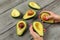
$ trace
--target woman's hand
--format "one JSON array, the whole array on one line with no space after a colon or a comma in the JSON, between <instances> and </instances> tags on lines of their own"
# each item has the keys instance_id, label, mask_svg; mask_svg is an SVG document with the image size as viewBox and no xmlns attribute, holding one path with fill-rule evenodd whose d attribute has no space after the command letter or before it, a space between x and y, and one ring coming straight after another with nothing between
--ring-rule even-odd
<instances>
[{"instance_id":1,"label":"woman's hand","mask_svg":"<svg viewBox=\"0 0 60 40\"><path fill-rule=\"evenodd\" d=\"M35 31L34 33L33 29L31 25L29 29L31 36L32 34L33 39L36 40L43 40L43 37L40 37Z\"/></svg>"},{"instance_id":2,"label":"woman's hand","mask_svg":"<svg viewBox=\"0 0 60 40\"><path fill-rule=\"evenodd\" d=\"M50 19L54 19L55 23L56 23L60 22L60 15L58 15L50 11L41 11L43 12L47 12L51 15L47 17L48 21Z\"/></svg>"}]
</instances>

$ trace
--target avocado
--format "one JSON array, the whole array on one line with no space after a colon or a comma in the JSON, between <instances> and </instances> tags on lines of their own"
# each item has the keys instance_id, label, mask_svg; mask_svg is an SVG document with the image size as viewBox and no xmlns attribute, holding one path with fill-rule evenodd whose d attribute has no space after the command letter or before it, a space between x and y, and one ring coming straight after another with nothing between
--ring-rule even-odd
<instances>
[{"instance_id":1,"label":"avocado","mask_svg":"<svg viewBox=\"0 0 60 40\"><path fill-rule=\"evenodd\" d=\"M40 17L43 22L50 23L54 23L54 20L52 19L47 20L46 17L50 16L50 14L46 12L42 12L40 16Z\"/></svg>"},{"instance_id":2,"label":"avocado","mask_svg":"<svg viewBox=\"0 0 60 40\"><path fill-rule=\"evenodd\" d=\"M17 24L16 28L17 30L17 35L21 36L21 34L22 36L25 31L27 27L27 23L23 20L20 20Z\"/></svg>"},{"instance_id":3,"label":"avocado","mask_svg":"<svg viewBox=\"0 0 60 40\"><path fill-rule=\"evenodd\" d=\"M14 8L11 13L11 16L16 18L17 17L21 16L20 15L20 12L16 9Z\"/></svg>"},{"instance_id":4,"label":"avocado","mask_svg":"<svg viewBox=\"0 0 60 40\"><path fill-rule=\"evenodd\" d=\"M30 7L34 9L40 10L39 9L41 8L37 3L33 2L29 2L28 6L29 4L29 8Z\"/></svg>"},{"instance_id":5,"label":"avocado","mask_svg":"<svg viewBox=\"0 0 60 40\"><path fill-rule=\"evenodd\" d=\"M44 36L43 27L42 23L38 21L34 21L33 24L33 28L40 36Z\"/></svg>"},{"instance_id":6,"label":"avocado","mask_svg":"<svg viewBox=\"0 0 60 40\"><path fill-rule=\"evenodd\" d=\"M35 17L36 13L34 10L31 9L27 11L23 17L23 19L30 19L34 17Z\"/></svg>"}]
</instances>

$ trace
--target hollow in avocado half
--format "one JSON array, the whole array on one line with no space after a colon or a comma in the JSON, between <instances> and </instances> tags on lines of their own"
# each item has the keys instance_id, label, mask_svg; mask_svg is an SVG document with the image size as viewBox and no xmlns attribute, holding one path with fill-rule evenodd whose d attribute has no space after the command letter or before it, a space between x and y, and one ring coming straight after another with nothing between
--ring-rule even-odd
<instances>
[{"instance_id":1,"label":"hollow in avocado half","mask_svg":"<svg viewBox=\"0 0 60 40\"><path fill-rule=\"evenodd\" d=\"M17 28L16 32L17 30L17 35L21 36L23 34L27 27L27 23L25 21L21 20L17 23L16 30Z\"/></svg>"},{"instance_id":2,"label":"hollow in avocado half","mask_svg":"<svg viewBox=\"0 0 60 40\"><path fill-rule=\"evenodd\" d=\"M29 2L28 6L29 4L29 8L30 7L34 9L40 9L41 7L35 2Z\"/></svg>"},{"instance_id":3,"label":"hollow in avocado half","mask_svg":"<svg viewBox=\"0 0 60 40\"><path fill-rule=\"evenodd\" d=\"M36 12L33 10L31 9L27 11L23 17L23 19L30 19L35 17L36 16Z\"/></svg>"},{"instance_id":4,"label":"hollow in avocado half","mask_svg":"<svg viewBox=\"0 0 60 40\"><path fill-rule=\"evenodd\" d=\"M20 15L20 12L16 9L14 8L11 13L11 16L16 18L17 17L21 16Z\"/></svg>"},{"instance_id":5,"label":"hollow in avocado half","mask_svg":"<svg viewBox=\"0 0 60 40\"><path fill-rule=\"evenodd\" d=\"M43 27L42 23L38 21L34 21L33 24L33 28L40 36L44 36Z\"/></svg>"}]
</instances>

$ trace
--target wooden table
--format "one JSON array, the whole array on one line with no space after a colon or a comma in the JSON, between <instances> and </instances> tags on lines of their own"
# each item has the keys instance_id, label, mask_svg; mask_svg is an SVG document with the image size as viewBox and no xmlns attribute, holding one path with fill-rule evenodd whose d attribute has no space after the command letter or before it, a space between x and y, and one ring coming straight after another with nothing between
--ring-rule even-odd
<instances>
[{"instance_id":1,"label":"wooden table","mask_svg":"<svg viewBox=\"0 0 60 40\"><path fill-rule=\"evenodd\" d=\"M31 1L37 2L41 6L41 10L38 10L39 11L35 10L37 12L37 14L41 11L42 11L42 9L46 9L56 13L55 13L60 15L60 0L55 1L55 0L0 0L0 40L31 40L31 35L30 36L29 29L27 29L28 31L26 31L26 33L23 36L20 37L16 35L16 28L15 27L16 27L16 24L19 20L21 20L21 19L15 19L10 16L10 13L11 13L12 9L15 8L18 9L24 15L25 13L28 9L32 9L28 7L28 4ZM60 40L60 25L59 24L47 24L47 23L44 23L44 28L47 28L47 32L45 33L44 40ZM33 19L30 19L30 20L26 20L29 24L32 23L32 21L35 21ZM36 20L38 20L37 18ZM29 27L28 28L29 28Z\"/></svg>"}]
</instances>

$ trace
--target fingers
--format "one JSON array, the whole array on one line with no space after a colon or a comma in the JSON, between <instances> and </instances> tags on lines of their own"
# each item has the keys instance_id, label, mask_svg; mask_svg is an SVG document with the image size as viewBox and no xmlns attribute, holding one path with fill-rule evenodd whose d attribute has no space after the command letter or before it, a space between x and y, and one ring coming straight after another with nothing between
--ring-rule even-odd
<instances>
[{"instance_id":1,"label":"fingers","mask_svg":"<svg viewBox=\"0 0 60 40\"><path fill-rule=\"evenodd\" d=\"M32 24L29 29L31 33L32 32L33 32Z\"/></svg>"},{"instance_id":2,"label":"fingers","mask_svg":"<svg viewBox=\"0 0 60 40\"><path fill-rule=\"evenodd\" d=\"M56 23L59 23L58 19L57 21L53 21Z\"/></svg>"},{"instance_id":3,"label":"fingers","mask_svg":"<svg viewBox=\"0 0 60 40\"><path fill-rule=\"evenodd\" d=\"M33 26L30 26L29 30L31 35L35 38L38 37L40 37L36 32L35 33L32 27Z\"/></svg>"},{"instance_id":4,"label":"fingers","mask_svg":"<svg viewBox=\"0 0 60 40\"><path fill-rule=\"evenodd\" d=\"M54 13L50 11L44 10L40 13L45 12L47 12L51 15L46 18L48 20L53 18Z\"/></svg>"},{"instance_id":5,"label":"fingers","mask_svg":"<svg viewBox=\"0 0 60 40\"><path fill-rule=\"evenodd\" d=\"M35 35L33 34L35 34L31 25L29 29L31 35L34 37Z\"/></svg>"},{"instance_id":6,"label":"fingers","mask_svg":"<svg viewBox=\"0 0 60 40\"><path fill-rule=\"evenodd\" d=\"M43 37L40 37L35 31L34 33L33 29L31 25L29 29L31 35L32 35L33 38L39 40L43 40Z\"/></svg>"},{"instance_id":7,"label":"fingers","mask_svg":"<svg viewBox=\"0 0 60 40\"><path fill-rule=\"evenodd\" d=\"M47 19L48 20L53 18L53 16L48 16Z\"/></svg>"},{"instance_id":8,"label":"fingers","mask_svg":"<svg viewBox=\"0 0 60 40\"><path fill-rule=\"evenodd\" d=\"M30 33L32 32L30 31L33 31L32 27L31 25L29 29Z\"/></svg>"}]
</instances>

